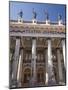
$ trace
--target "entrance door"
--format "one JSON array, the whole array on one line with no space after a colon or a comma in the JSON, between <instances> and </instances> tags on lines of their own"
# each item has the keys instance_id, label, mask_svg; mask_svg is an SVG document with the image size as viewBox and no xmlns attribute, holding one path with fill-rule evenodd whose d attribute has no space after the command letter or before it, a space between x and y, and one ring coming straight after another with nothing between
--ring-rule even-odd
<instances>
[{"instance_id":1,"label":"entrance door","mask_svg":"<svg viewBox=\"0 0 68 90\"><path fill-rule=\"evenodd\" d=\"M24 75L23 86L25 87L29 87L30 85L31 72L31 71L28 67L26 70L25 68Z\"/></svg>"},{"instance_id":2,"label":"entrance door","mask_svg":"<svg viewBox=\"0 0 68 90\"><path fill-rule=\"evenodd\" d=\"M43 86L45 83L45 81L44 70L41 68L38 69L37 78L37 82L39 86Z\"/></svg>"}]
</instances>

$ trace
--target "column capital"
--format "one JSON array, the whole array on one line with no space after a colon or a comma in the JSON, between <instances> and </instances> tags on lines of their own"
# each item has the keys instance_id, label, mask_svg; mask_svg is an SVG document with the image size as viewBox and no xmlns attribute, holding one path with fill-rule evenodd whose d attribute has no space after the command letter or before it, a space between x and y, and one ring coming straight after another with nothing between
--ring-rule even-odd
<instances>
[{"instance_id":1,"label":"column capital","mask_svg":"<svg viewBox=\"0 0 68 90\"><path fill-rule=\"evenodd\" d=\"M47 40L51 40L51 38L47 38Z\"/></svg>"},{"instance_id":2,"label":"column capital","mask_svg":"<svg viewBox=\"0 0 68 90\"><path fill-rule=\"evenodd\" d=\"M35 40L36 38L37 37L32 37L32 40Z\"/></svg>"},{"instance_id":3,"label":"column capital","mask_svg":"<svg viewBox=\"0 0 68 90\"><path fill-rule=\"evenodd\" d=\"M61 40L65 40L65 38L61 38Z\"/></svg>"},{"instance_id":4,"label":"column capital","mask_svg":"<svg viewBox=\"0 0 68 90\"><path fill-rule=\"evenodd\" d=\"M21 37L17 36L16 35L16 39L21 39Z\"/></svg>"},{"instance_id":5,"label":"column capital","mask_svg":"<svg viewBox=\"0 0 68 90\"><path fill-rule=\"evenodd\" d=\"M46 47L44 48L45 52L48 48Z\"/></svg>"},{"instance_id":6,"label":"column capital","mask_svg":"<svg viewBox=\"0 0 68 90\"><path fill-rule=\"evenodd\" d=\"M56 50L60 50L59 46L58 48L57 46Z\"/></svg>"},{"instance_id":7,"label":"column capital","mask_svg":"<svg viewBox=\"0 0 68 90\"><path fill-rule=\"evenodd\" d=\"M20 46L20 50L23 50L25 48L21 47Z\"/></svg>"}]
</instances>

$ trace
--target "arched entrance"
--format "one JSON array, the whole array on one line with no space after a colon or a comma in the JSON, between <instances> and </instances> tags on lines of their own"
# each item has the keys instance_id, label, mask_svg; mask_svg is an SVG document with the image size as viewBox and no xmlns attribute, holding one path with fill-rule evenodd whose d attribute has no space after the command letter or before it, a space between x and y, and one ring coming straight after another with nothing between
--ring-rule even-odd
<instances>
[{"instance_id":1,"label":"arched entrance","mask_svg":"<svg viewBox=\"0 0 68 90\"><path fill-rule=\"evenodd\" d=\"M37 83L40 87L41 86L45 85L45 74L43 73L45 73L43 68L38 68L37 75Z\"/></svg>"},{"instance_id":2,"label":"arched entrance","mask_svg":"<svg viewBox=\"0 0 68 90\"><path fill-rule=\"evenodd\" d=\"M29 87L30 85L31 72L31 69L30 68L26 68L24 71L24 72L23 85L21 86L25 87Z\"/></svg>"}]
</instances>

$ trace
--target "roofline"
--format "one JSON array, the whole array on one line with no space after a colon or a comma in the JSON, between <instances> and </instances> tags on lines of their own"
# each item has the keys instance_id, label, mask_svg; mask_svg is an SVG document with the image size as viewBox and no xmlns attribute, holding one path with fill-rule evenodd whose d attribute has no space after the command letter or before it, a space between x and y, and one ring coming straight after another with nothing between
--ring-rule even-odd
<instances>
[{"instance_id":1,"label":"roofline","mask_svg":"<svg viewBox=\"0 0 68 90\"><path fill-rule=\"evenodd\" d=\"M58 23L58 21L55 22L53 21L48 24L53 25L57 25ZM47 22L43 21L37 21L37 24L45 24ZM27 21L23 20L23 23L32 23L32 21ZM9 20L9 22L18 22L18 20ZM66 25L66 22L61 23L64 25Z\"/></svg>"}]
</instances>

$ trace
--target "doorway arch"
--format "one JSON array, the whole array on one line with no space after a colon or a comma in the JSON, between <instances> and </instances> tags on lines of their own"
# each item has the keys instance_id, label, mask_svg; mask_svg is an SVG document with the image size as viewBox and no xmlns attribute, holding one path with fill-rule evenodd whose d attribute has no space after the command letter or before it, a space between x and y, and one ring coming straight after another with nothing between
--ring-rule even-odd
<instances>
[{"instance_id":1,"label":"doorway arch","mask_svg":"<svg viewBox=\"0 0 68 90\"><path fill-rule=\"evenodd\" d=\"M44 68L40 67L37 69L37 81L38 85L41 85L39 86L45 85L45 72Z\"/></svg>"},{"instance_id":2,"label":"doorway arch","mask_svg":"<svg viewBox=\"0 0 68 90\"><path fill-rule=\"evenodd\" d=\"M30 85L31 73L31 69L27 67L27 68L24 69L23 76L23 86L25 87L29 87Z\"/></svg>"}]
</instances>

